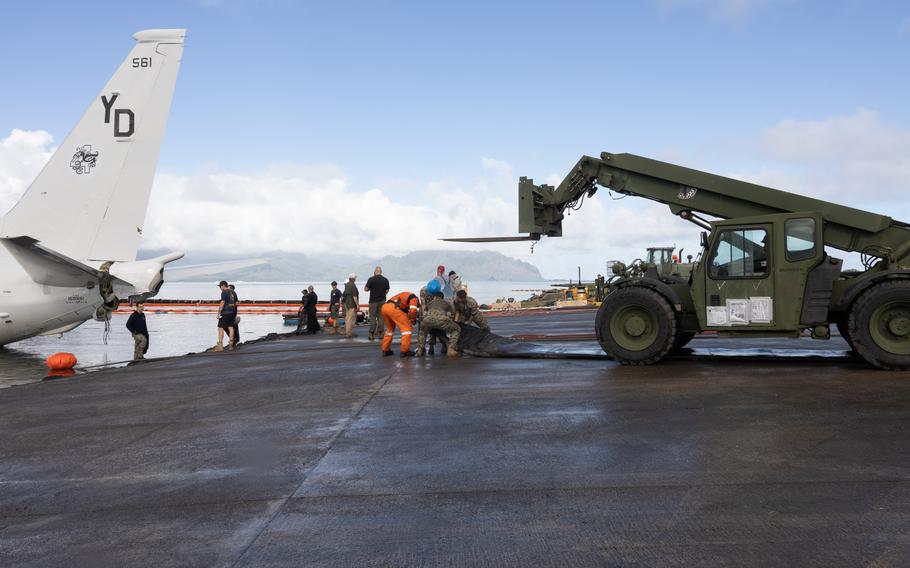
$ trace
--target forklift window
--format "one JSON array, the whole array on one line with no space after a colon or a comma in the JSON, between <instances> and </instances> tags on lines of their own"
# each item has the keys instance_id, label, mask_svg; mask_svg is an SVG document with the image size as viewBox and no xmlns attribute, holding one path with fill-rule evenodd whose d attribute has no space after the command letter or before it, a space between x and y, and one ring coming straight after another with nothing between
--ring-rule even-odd
<instances>
[{"instance_id":1,"label":"forklift window","mask_svg":"<svg viewBox=\"0 0 910 568\"><path fill-rule=\"evenodd\" d=\"M714 278L760 278L766 276L768 271L767 231L760 229L734 229L721 231L716 247L711 257L710 268L710 275Z\"/></svg>"},{"instance_id":2,"label":"forklift window","mask_svg":"<svg viewBox=\"0 0 910 568\"><path fill-rule=\"evenodd\" d=\"M799 218L797 219L788 219L785 224L786 244L786 253L788 261L798 261L811 259L815 257L815 220L811 218Z\"/></svg>"}]
</instances>

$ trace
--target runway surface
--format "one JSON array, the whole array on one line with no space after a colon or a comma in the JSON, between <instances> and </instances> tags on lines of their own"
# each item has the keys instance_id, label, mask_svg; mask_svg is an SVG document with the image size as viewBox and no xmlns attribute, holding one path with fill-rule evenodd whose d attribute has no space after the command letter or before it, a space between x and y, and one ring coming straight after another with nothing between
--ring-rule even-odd
<instances>
[{"instance_id":1,"label":"runway surface","mask_svg":"<svg viewBox=\"0 0 910 568\"><path fill-rule=\"evenodd\" d=\"M692 354L646 368L623 367L604 359L382 358L362 327L355 342L324 335L262 342L233 352L193 355L4 390L0 402L0 566L804 566L908 566L910 558L910 373L877 372L848 356L843 341L694 339ZM592 311L491 320L499 334L591 332ZM552 346L596 352L591 341ZM806 351L798 357L768 357L782 350Z\"/></svg>"}]
</instances>

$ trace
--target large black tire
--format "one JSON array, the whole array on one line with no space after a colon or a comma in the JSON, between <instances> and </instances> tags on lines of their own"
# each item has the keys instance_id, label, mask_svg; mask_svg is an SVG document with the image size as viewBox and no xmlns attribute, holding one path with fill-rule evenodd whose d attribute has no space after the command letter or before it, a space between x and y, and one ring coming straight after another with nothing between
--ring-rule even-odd
<instances>
[{"instance_id":1,"label":"large black tire","mask_svg":"<svg viewBox=\"0 0 910 568\"><path fill-rule=\"evenodd\" d=\"M598 312L595 323L596 333L600 344L606 353L622 364L629 365L646 365L658 362L676 345L678 336L677 318L669 302L657 292L641 286L630 286L615 290L606 297Z\"/></svg>"},{"instance_id":2,"label":"large black tire","mask_svg":"<svg viewBox=\"0 0 910 568\"><path fill-rule=\"evenodd\" d=\"M876 284L861 294L853 304L849 314L847 327L850 341L856 353L872 365L887 370L910 370L910 280L897 280Z\"/></svg>"}]
</instances>

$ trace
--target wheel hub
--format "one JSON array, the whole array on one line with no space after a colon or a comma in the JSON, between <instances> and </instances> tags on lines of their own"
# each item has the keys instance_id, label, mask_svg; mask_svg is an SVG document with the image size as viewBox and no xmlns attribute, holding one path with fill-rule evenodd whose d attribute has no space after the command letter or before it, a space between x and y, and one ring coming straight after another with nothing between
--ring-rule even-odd
<instances>
[{"instance_id":1,"label":"wheel hub","mask_svg":"<svg viewBox=\"0 0 910 568\"><path fill-rule=\"evenodd\" d=\"M910 318L903 316L899 316L891 319L888 323L888 328L890 332L896 336L904 337L910 334Z\"/></svg>"},{"instance_id":2,"label":"wheel hub","mask_svg":"<svg viewBox=\"0 0 910 568\"><path fill-rule=\"evenodd\" d=\"M650 312L646 307L637 305L622 306L613 314L610 324L610 333L616 343L625 350L632 351L641 351L650 347L658 339L659 325L655 315Z\"/></svg>"},{"instance_id":3,"label":"wheel hub","mask_svg":"<svg viewBox=\"0 0 910 568\"><path fill-rule=\"evenodd\" d=\"M646 327L645 321L639 315L633 315L626 319L625 326L626 333L633 337L639 337L644 334Z\"/></svg>"},{"instance_id":4,"label":"wheel hub","mask_svg":"<svg viewBox=\"0 0 910 568\"><path fill-rule=\"evenodd\" d=\"M903 299L886 303L875 310L872 314L870 320L870 332L875 343L882 349L896 355L910 355L910 302Z\"/></svg>"}]
</instances>

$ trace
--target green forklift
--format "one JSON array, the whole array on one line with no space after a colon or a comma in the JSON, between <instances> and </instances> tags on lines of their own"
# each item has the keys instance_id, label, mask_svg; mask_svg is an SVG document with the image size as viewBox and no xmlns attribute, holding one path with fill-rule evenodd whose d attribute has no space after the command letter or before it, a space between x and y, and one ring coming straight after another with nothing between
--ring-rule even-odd
<instances>
[{"instance_id":1,"label":"green forklift","mask_svg":"<svg viewBox=\"0 0 910 568\"><path fill-rule=\"evenodd\" d=\"M878 214L629 154L602 153L599 158L583 156L558 186L538 185L523 176L519 183L519 232L526 235L502 238L448 239L475 242L530 240L562 236L562 222L568 209L577 209L602 186L622 195L641 197L666 204L674 214L701 227L701 251L692 263L675 263L684 270L668 270L657 254L634 270L623 265L615 266L609 294L605 298L595 319L596 335L605 352L624 365L654 364L704 330L732 336L798 337L807 331L815 339L830 339L832 324L860 357L876 367L891 370L910 369L910 224ZM843 260L829 255L825 248L860 253L863 269L845 270Z\"/></svg>"}]
</instances>

